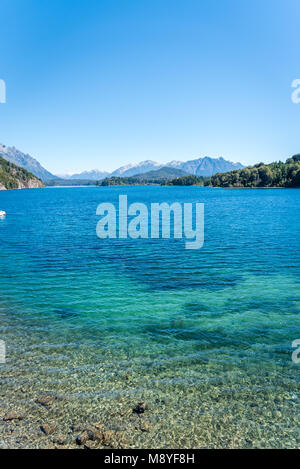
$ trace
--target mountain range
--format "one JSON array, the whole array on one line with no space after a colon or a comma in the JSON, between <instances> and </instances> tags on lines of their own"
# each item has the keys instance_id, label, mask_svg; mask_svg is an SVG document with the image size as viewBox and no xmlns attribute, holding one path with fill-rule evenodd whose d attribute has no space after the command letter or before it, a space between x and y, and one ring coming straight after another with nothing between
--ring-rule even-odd
<instances>
[{"instance_id":1,"label":"mountain range","mask_svg":"<svg viewBox=\"0 0 300 469\"><path fill-rule=\"evenodd\" d=\"M15 164L15 165L23 168L30 172L40 179L44 181L52 180L58 178L52 174L44 168L43 168L39 162L28 154L22 152L14 147L8 147L4 145L0 144L0 156L11 163Z\"/></svg>"},{"instance_id":2,"label":"mountain range","mask_svg":"<svg viewBox=\"0 0 300 469\"><path fill-rule=\"evenodd\" d=\"M143 161L139 163L131 163L121 167L110 173L96 169L90 171L86 171L76 174L60 176L55 175L46 170L39 162L28 154L22 152L14 147L10 147L0 144L0 156L12 163L27 170L45 182L56 180L58 183L60 179L69 180L75 180L96 181L105 179L107 177L131 177L168 167L176 169L188 174L207 177L212 176L217 173L222 173L243 168L244 166L240 163L236 163L226 160L222 157L216 158L212 158L207 156L184 162L182 161L170 161L169 163L163 164L150 160Z\"/></svg>"},{"instance_id":3,"label":"mountain range","mask_svg":"<svg viewBox=\"0 0 300 469\"><path fill-rule=\"evenodd\" d=\"M187 174L190 174L199 176L208 177L220 172L226 172L243 168L244 166L240 163L234 163L226 160L222 157L218 158L212 158L208 156L185 162L177 161L173 161L163 164L150 160L143 161L139 163L131 163L121 167L111 173L104 172L97 170L87 171L69 176L64 176L64 179L72 179L81 180L79 179L101 180L107 177L130 177L140 175L168 167L180 170Z\"/></svg>"},{"instance_id":4,"label":"mountain range","mask_svg":"<svg viewBox=\"0 0 300 469\"><path fill-rule=\"evenodd\" d=\"M96 170L91 170L89 171L84 171L80 173L75 173L71 175L58 175L58 178L59 177L66 180L89 180L94 181L101 180L111 175L110 174L109 172L108 172Z\"/></svg>"},{"instance_id":5,"label":"mountain range","mask_svg":"<svg viewBox=\"0 0 300 469\"><path fill-rule=\"evenodd\" d=\"M181 178L188 175L183 171L179 169L165 166L158 169L152 170L145 173L138 174L133 176L126 177L120 176L114 176L108 177L101 181L96 182L98 185L107 186L121 185L154 184L159 184L164 183L172 179Z\"/></svg>"},{"instance_id":6,"label":"mountain range","mask_svg":"<svg viewBox=\"0 0 300 469\"><path fill-rule=\"evenodd\" d=\"M222 157L217 158L213 158L207 156L193 160L185 162L176 161L172 161L166 165L172 167L183 170L185 173L198 176L209 177L217 173L222 172L226 172L234 170L241 169L244 167L241 163L234 163L230 161L226 160Z\"/></svg>"}]
</instances>

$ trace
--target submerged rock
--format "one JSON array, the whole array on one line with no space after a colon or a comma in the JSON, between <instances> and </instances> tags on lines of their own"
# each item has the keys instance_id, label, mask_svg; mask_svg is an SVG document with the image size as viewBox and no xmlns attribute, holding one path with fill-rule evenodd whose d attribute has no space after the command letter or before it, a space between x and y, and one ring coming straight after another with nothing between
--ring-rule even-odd
<instances>
[{"instance_id":1,"label":"submerged rock","mask_svg":"<svg viewBox=\"0 0 300 469\"><path fill-rule=\"evenodd\" d=\"M57 435L53 440L53 442L59 445L65 445L63 444L67 443L68 439L67 435L61 434Z\"/></svg>"},{"instance_id":2,"label":"submerged rock","mask_svg":"<svg viewBox=\"0 0 300 469\"><path fill-rule=\"evenodd\" d=\"M114 442L115 432L111 430L106 430L108 431L104 431L102 435L102 442L104 446L114 446Z\"/></svg>"},{"instance_id":3,"label":"submerged rock","mask_svg":"<svg viewBox=\"0 0 300 469\"><path fill-rule=\"evenodd\" d=\"M47 423L40 426L41 431L46 435L50 435L54 433L56 429L56 424L47 424Z\"/></svg>"},{"instance_id":4,"label":"submerged rock","mask_svg":"<svg viewBox=\"0 0 300 469\"><path fill-rule=\"evenodd\" d=\"M142 422L140 428L142 432L149 432L151 429L151 425L147 422Z\"/></svg>"},{"instance_id":5,"label":"submerged rock","mask_svg":"<svg viewBox=\"0 0 300 469\"><path fill-rule=\"evenodd\" d=\"M145 402L142 402L138 403L136 407L133 410L134 413L141 414L145 412L148 408L147 404Z\"/></svg>"},{"instance_id":6,"label":"submerged rock","mask_svg":"<svg viewBox=\"0 0 300 469\"><path fill-rule=\"evenodd\" d=\"M79 445L83 445L84 444L88 441L94 441L101 442L103 439L103 433L95 428L87 428L87 429L83 431L80 435L78 435L76 439L76 443Z\"/></svg>"},{"instance_id":7,"label":"submerged rock","mask_svg":"<svg viewBox=\"0 0 300 469\"><path fill-rule=\"evenodd\" d=\"M87 431L82 432L80 435L78 435L76 439L76 443L79 445L83 445L84 444L88 441L89 441L89 435Z\"/></svg>"},{"instance_id":8,"label":"submerged rock","mask_svg":"<svg viewBox=\"0 0 300 469\"><path fill-rule=\"evenodd\" d=\"M84 449L89 449L91 450L99 448L99 441L87 441L84 445Z\"/></svg>"},{"instance_id":9,"label":"submerged rock","mask_svg":"<svg viewBox=\"0 0 300 469\"><path fill-rule=\"evenodd\" d=\"M35 401L36 403L41 405L45 407L50 407L56 399L56 397L50 395L46 395L36 399Z\"/></svg>"},{"instance_id":10,"label":"submerged rock","mask_svg":"<svg viewBox=\"0 0 300 469\"><path fill-rule=\"evenodd\" d=\"M19 421L24 419L24 415L22 413L15 411L10 411L3 417L3 421L6 421L19 420Z\"/></svg>"},{"instance_id":11,"label":"submerged rock","mask_svg":"<svg viewBox=\"0 0 300 469\"><path fill-rule=\"evenodd\" d=\"M77 436L76 441L77 445L83 446L87 449L94 449L100 445L105 447L120 448L124 448L127 444L122 435L121 432L116 431L112 430L101 430L92 427L85 430ZM101 429L103 426L101 423Z\"/></svg>"}]
</instances>

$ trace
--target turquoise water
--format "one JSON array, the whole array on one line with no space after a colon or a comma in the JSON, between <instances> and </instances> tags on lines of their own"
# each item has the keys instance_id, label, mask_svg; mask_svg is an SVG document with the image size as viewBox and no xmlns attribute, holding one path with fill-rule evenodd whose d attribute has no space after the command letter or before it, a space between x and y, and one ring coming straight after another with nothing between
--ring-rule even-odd
<instances>
[{"instance_id":1,"label":"turquoise water","mask_svg":"<svg viewBox=\"0 0 300 469\"><path fill-rule=\"evenodd\" d=\"M0 192L0 208L9 214L0 223L0 337L7 343L7 364L0 365L1 381L0 408L18 404L25 412L32 428L31 443L24 441L24 447L39 439L34 429L46 411L35 404L35 398L49 393L59 398L46 415L57 422L62 433L70 427L101 420L107 426L117 426L126 436L127 445L131 447L180 448L216 447L300 447L299 426L300 366L292 362L292 341L300 338L300 293L299 216L300 190L228 190L206 188L144 187L114 188L55 188L40 190ZM103 202L118 203L119 194L128 194L128 202L201 202L205 204L205 242L202 249L192 251L184 249L184 240L100 240L96 235L96 207ZM142 417L132 416L132 409L139 401L147 401L148 409ZM149 425L149 431L140 431L141 420Z\"/></svg>"}]
</instances>

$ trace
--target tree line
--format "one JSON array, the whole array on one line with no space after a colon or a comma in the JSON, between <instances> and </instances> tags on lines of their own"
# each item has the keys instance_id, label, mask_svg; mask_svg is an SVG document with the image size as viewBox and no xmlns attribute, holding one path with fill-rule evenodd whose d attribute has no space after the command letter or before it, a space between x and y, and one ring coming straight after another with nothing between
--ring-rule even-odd
<instances>
[{"instance_id":1,"label":"tree line","mask_svg":"<svg viewBox=\"0 0 300 469\"><path fill-rule=\"evenodd\" d=\"M297 154L283 162L276 162L269 164L260 163L253 166L224 173L218 173L208 178L204 178L200 176L187 176L176 178L165 183L166 185L181 186L197 185L204 186L208 186L228 188L283 187L289 187L291 188L300 187L300 154Z\"/></svg>"}]
</instances>

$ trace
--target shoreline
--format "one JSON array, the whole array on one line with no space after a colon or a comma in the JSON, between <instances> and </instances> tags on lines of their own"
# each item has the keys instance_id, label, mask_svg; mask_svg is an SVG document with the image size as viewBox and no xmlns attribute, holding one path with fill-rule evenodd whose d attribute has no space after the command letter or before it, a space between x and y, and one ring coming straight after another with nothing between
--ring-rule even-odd
<instances>
[{"instance_id":1,"label":"shoreline","mask_svg":"<svg viewBox=\"0 0 300 469\"><path fill-rule=\"evenodd\" d=\"M180 185L156 184L140 184L118 185L109 185L105 186L99 185L75 185L65 186L66 185L47 186L47 185L43 188L81 188L85 187L100 188L111 188L116 187L120 188L127 187L161 187L176 188L180 187L185 188L196 187L200 188L221 189L259 189L263 190L268 189L300 189L300 187L283 187L285 186L279 187L275 186L269 187L228 187L212 186L190 185ZM15 190L14 188L9 190Z\"/></svg>"}]
</instances>

